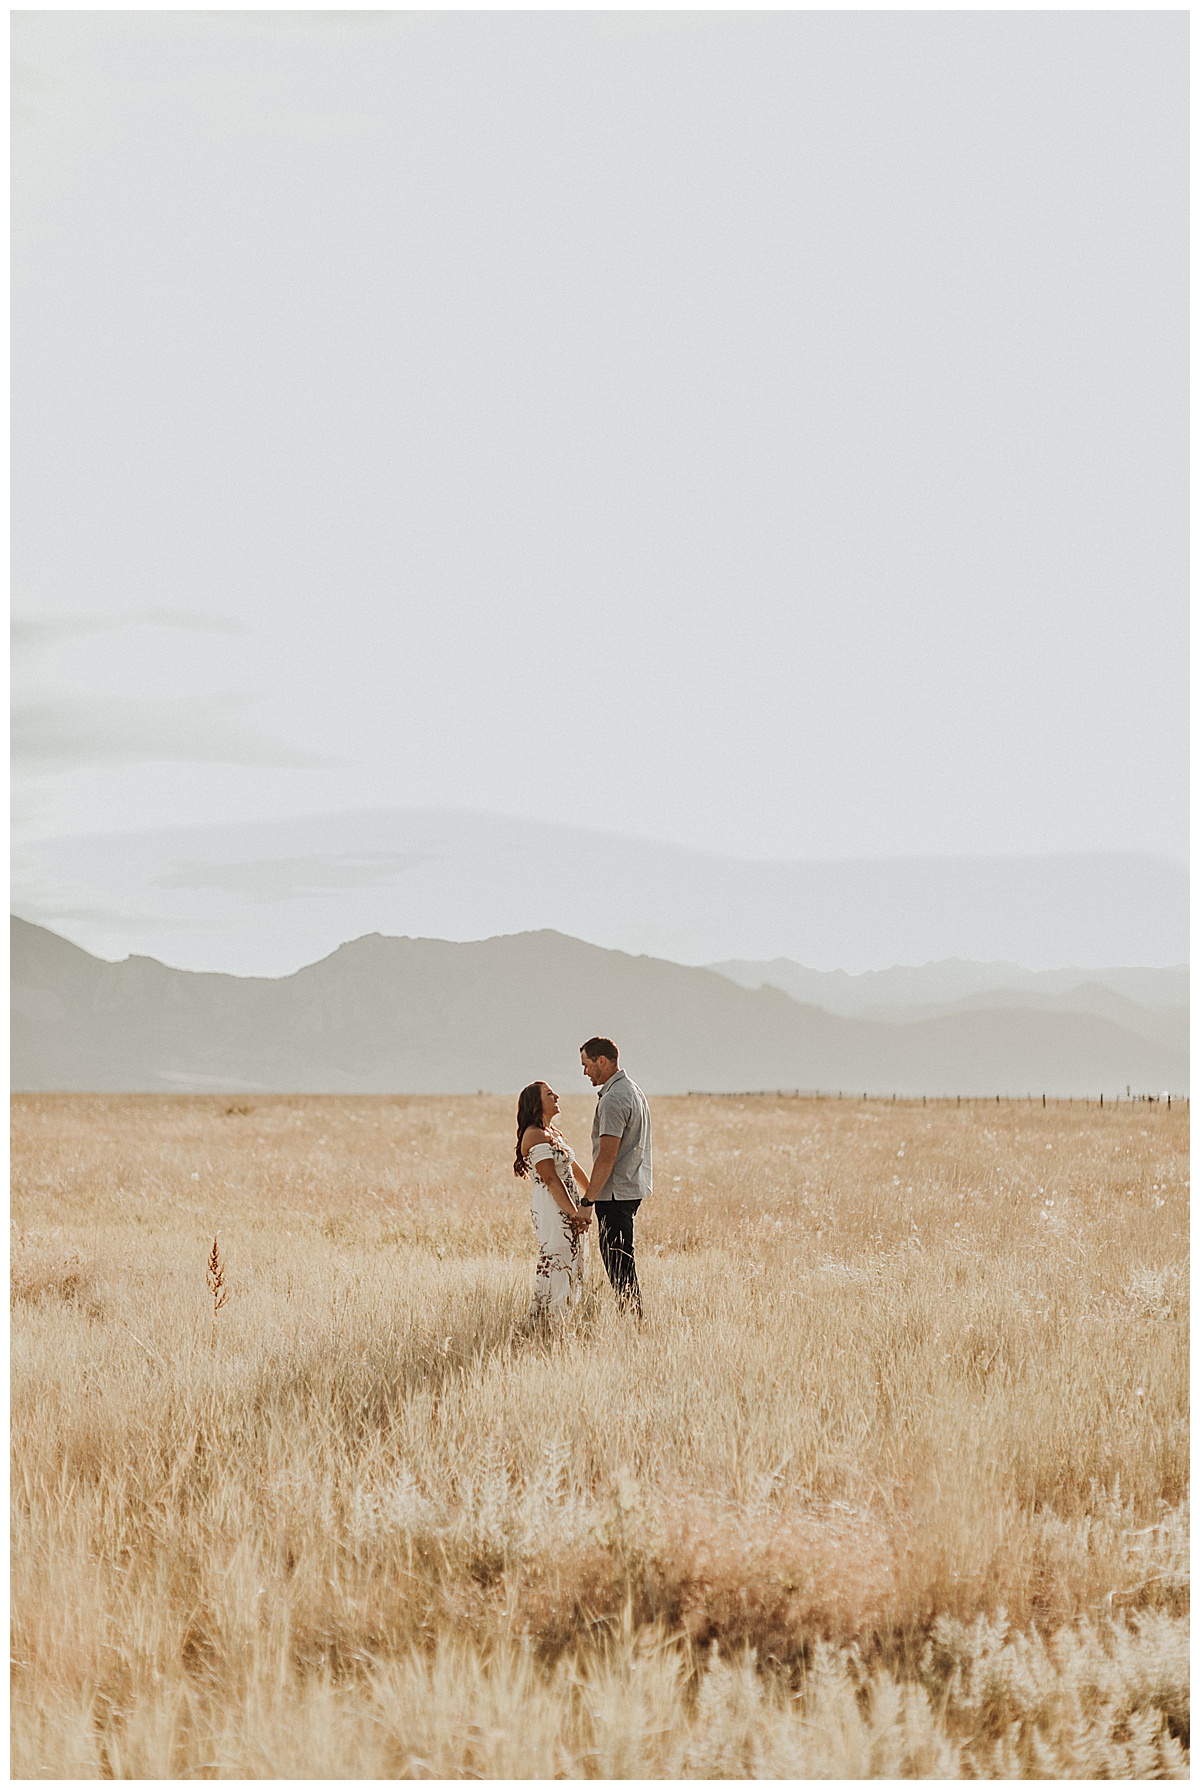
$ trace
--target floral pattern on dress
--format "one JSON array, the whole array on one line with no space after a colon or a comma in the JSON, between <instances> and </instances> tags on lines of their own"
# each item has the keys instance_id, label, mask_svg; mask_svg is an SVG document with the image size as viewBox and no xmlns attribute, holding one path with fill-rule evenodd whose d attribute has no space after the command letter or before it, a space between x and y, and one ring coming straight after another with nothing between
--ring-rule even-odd
<instances>
[{"instance_id":1,"label":"floral pattern on dress","mask_svg":"<svg viewBox=\"0 0 1200 1790\"><path fill-rule=\"evenodd\" d=\"M563 1317L581 1300L589 1253L587 1233L578 1231L554 1200L549 1189L533 1167L531 1194L531 1215L538 1246L531 1311L531 1318ZM542 1152L547 1151L565 1188L576 1205L582 1197L572 1171L573 1153L560 1135L551 1131L547 1145L536 1145L527 1161L546 1160Z\"/></svg>"}]
</instances>

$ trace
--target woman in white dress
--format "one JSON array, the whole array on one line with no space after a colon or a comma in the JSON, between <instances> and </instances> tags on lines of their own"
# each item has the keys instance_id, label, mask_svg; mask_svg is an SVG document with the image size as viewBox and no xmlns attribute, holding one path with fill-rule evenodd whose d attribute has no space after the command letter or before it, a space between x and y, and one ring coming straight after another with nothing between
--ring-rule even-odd
<instances>
[{"instance_id":1,"label":"woman in white dress","mask_svg":"<svg viewBox=\"0 0 1200 1790\"><path fill-rule=\"evenodd\" d=\"M517 1111L517 1143L513 1174L531 1181L531 1211L538 1249L531 1318L561 1318L580 1301L587 1267L590 1208L580 1208L580 1198L588 1190L589 1178L576 1163L572 1149L554 1123L561 1107L555 1092L544 1082L534 1082L521 1091Z\"/></svg>"}]
</instances>

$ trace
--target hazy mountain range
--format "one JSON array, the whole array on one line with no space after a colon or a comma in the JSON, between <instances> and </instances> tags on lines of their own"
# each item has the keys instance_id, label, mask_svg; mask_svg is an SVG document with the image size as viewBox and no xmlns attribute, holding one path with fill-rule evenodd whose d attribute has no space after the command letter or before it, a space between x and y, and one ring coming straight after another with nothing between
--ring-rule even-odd
<instances>
[{"instance_id":1,"label":"hazy mountain range","mask_svg":"<svg viewBox=\"0 0 1200 1790\"><path fill-rule=\"evenodd\" d=\"M1040 1005L976 1006L923 1018L917 1002L893 1006L891 1018L850 1017L800 1002L776 986L746 987L726 973L603 949L547 930L471 942L367 936L284 978L247 978L169 968L149 957L103 962L49 931L14 918L12 922L13 1084L23 1090L512 1092L537 1076L580 1087L578 1042L596 1030L616 1036L630 1071L652 1092L793 1089L906 1094L1076 1094L1183 1091L1188 1081L1187 1051L1098 1012ZM1170 1008L1145 1009L1097 981L1094 986L1144 1013L1170 1013Z\"/></svg>"},{"instance_id":2,"label":"hazy mountain range","mask_svg":"<svg viewBox=\"0 0 1200 1790\"><path fill-rule=\"evenodd\" d=\"M982 1008L1014 1008L1097 1014L1156 1042L1187 1052L1189 1042L1190 976L1186 965L1163 968L1068 969L1036 972L1008 963L974 963L958 960L851 975L810 970L785 958L766 963L728 962L708 966L749 988L776 986L798 1001L848 1016L908 1023Z\"/></svg>"},{"instance_id":3,"label":"hazy mountain range","mask_svg":"<svg viewBox=\"0 0 1200 1790\"><path fill-rule=\"evenodd\" d=\"M14 911L108 958L146 952L179 967L254 975L286 974L367 933L466 940L550 929L617 951L649 954L685 964L784 957L823 970L864 971L952 958L1054 969L1064 964L1176 965L1188 959L1188 871L1182 862L1135 853L800 862L752 862L543 820L436 811L345 812L258 824L42 840L24 847L14 860Z\"/></svg>"}]
</instances>

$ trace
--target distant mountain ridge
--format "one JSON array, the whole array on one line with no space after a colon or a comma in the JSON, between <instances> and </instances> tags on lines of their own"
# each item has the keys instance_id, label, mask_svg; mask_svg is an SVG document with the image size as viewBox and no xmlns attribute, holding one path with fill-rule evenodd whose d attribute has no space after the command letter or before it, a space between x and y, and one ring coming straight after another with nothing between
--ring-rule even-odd
<instances>
[{"instance_id":1,"label":"distant mountain ridge","mask_svg":"<svg viewBox=\"0 0 1200 1790\"><path fill-rule=\"evenodd\" d=\"M1186 962L1164 967L1072 967L1036 971L1008 961L981 962L950 958L917 965L897 964L886 969L851 974L843 970L821 971L783 957L764 962L737 960L711 963L707 966L751 988L768 982L801 999L850 1015L875 1008L955 1002L987 991L1008 990L1023 996L1041 993L1063 996L1086 984L1097 984L1130 1001L1149 1007L1185 1007L1189 1004L1190 970Z\"/></svg>"},{"instance_id":2,"label":"distant mountain ridge","mask_svg":"<svg viewBox=\"0 0 1200 1790\"><path fill-rule=\"evenodd\" d=\"M1097 1014L1152 1040L1185 1052L1189 1046L1190 972L1186 965L1158 968L1119 967L1089 970L1080 968L1035 972L1007 963L980 964L953 960L855 975L812 970L783 958L766 963L732 962L708 966L747 988L775 986L798 1000L847 1016L905 1023L986 1008L1019 1008Z\"/></svg>"},{"instance_id":3,"label":"distant mountain ridge","mask_svg":"<svg viewBox=\"0 0 1200 1790\"><path fill-rule=\"evenodd\" d=\"M365 936L285 978L253 978L171 969L146 956L105 963L51 932L12 918L13 1086L25 1090L288 1092L513 1092L534 1076L579 1081L578 1042L597 1030L617 1037L629 1068L651 1093L785 1089L910 1094L1077 1094L1185 1091L1187 1055L1094 1014L1008 1009L969 1011L904 1024L840 1016L798 1002L777 988L747 989L717 972L608 950L548 931L466 942Z\"/></svg>"},{"instance_id":4,"label":"distant mountain ridge","mask_svg":"<svg viewBox=\"0 0 1200 1790\"><path fill-rule=\"evenodd\" d=\"M1188 957L1188 868L1184 863L1137 853L758 862L578 826L447 811L396 810L308 816L268 822L36 841L14 863L14 909L107 957L149 952L179 967L275 976L322 958L344 941L372 933L469 941L549 929L614 950L692 964L784 957L825 970L860 970L941 959L1004 960L1034 966L1179 963Z\"/></svg>"}]
</instances>

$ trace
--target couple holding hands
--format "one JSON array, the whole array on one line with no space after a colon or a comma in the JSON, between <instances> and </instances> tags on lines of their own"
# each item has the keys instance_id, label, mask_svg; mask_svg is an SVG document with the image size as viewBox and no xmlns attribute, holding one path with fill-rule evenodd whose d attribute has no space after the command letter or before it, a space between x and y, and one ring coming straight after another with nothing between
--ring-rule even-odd
<instances>
[{"instance_id":1,"label":"couple holding hands","mask_svg":"<svg viewBox=\"0 0 1200 1790\"><path fill-rule=\"evenodd\" d=\"M518 1098L515 1176L531 1179L531 1206L538 1251L531 1317L561 1319L581 1298L588 1257L587 1234L595 1214L602 1261L619 1303L642 1316L641 1298L634 1259L633 1223L640 1202L652 1192L652 1132L648 1103L640 1088L619 1067L618 1048L610 1038L592 1037L580 1047L582 1071L598 1092L592 1131L592 1165L590 1176L577 1164L573 1150L555 1123L561 1105L553 1089L542 1080L529 1084Z\"/></svg>"}]
</instances>

